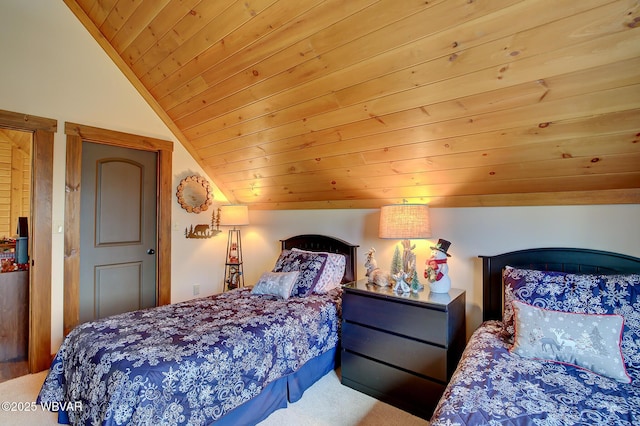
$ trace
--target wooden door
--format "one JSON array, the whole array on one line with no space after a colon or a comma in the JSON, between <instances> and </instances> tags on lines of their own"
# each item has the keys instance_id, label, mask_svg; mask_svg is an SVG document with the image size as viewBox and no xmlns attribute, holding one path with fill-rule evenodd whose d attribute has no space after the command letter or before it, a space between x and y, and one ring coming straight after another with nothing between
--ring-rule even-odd
<instances>
[{"instance_id":1,"label":"wooden door","mask_svg":"<svg viewBox=\"0 0 640 426\"><path fill-rule=\"evenodd\" d=\"M80 323L127 311L156 306L157 196L157 153L88 142L82 142L82 171L80 237Z\"/></svg>"},{"instance_id":2,"label":"wooden door","mask_svg":"<svg viewBox=\"0 0 640 426\"><path fill-rule=\"evenodd\" d=\"M29 372L34 373L49 368L51 361L51 329L52 219L53 155L54 134L57 130L57 120L8 111L0 110L0 127L29 132L33 135L32 153L31 194L31 218L30 255L31 259L29 305Z\"/></svg>"}]
</instances>

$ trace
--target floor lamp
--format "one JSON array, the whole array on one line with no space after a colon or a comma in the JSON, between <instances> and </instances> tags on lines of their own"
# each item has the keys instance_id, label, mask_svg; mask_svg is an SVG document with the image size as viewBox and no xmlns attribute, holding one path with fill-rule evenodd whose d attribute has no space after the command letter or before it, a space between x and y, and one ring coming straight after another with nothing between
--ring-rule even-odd
<instances>
[{"instance_id":1,"label":"floor lamp","mask_svg":"<svg viewBox=\"0 0 640 426\"><path fill-rule=\"evenodd\" d=\"M220 226L231 226L234 228L229 230L225 266L225 282L224 287L225 291L244 286L243 265L241 237L241 233L237 226L249 225L247 206L241 205L228 205L220 207Z\"/></svg>"}]
</instances>

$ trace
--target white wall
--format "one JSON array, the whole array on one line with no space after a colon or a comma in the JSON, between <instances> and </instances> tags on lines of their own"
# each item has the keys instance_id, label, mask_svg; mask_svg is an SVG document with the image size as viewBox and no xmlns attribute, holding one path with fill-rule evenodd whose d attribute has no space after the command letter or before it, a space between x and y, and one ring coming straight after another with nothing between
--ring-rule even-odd
<instances>
[{"instance_id":1,"label":"white wall","mask_svg":"<svg viewBox=\"0 0 640 426\"><path fill-rule=\"evenodd\" d=\"M60 126L54 141L54 178L53 217L54 225L63 224L64 215L65 121L171 140L175 143L173 166L174 188L185 175L204 173L61 1L41 0L0 0L0 52L3 62L0 72L0 109L57 119ZM499 253L524 248L543 246L573 246L615 251L640 257L640 205L616 206L438 209L431 209L433 242L440 238L451 241L450 275L454 286L467 290L468 330L480 322L481 294L478 255ZM250 211L250 225L242 229L246 283L254 282L262 272L272 268L279 250L279 239L302 233L319 233L337 236L359 245L358 275L364 278L364 251L376 247L376 256L381 267L387 266L393 253L394 241L377 239L378 210L316 210L311 211ZM227 235L225 230L217 237L207 240L186 240L183 229L191 224L210 223L210 211L197 215L187 213L176 204L174 194L172 245L172 302L193 298L193 284L200 284L201 296L221 292ZM53 235L52 306L52 351L57 350L62 338L62 298L63 238L60 232ZM429 254L430 241L416 241L418 262L421 266ZM225 204L224 197L216 191L215 204ZM35 58L46 59L46 66L36 66Z\"/></svg>"},{"instance_id":2,"label":"white wall","mask_svg":"<svg viewBox=\"0 0 640 426\"><path fill-rule=\"evenodd\" d=\"M433 239L416 241L416 254L421 276L425 261L430 255L430 246L442 238L452 242L449 252L452 256L448 261L452 285L467 291L467 328L470 333L481 321L482 292L480 255L493 255L515 250L537 247L576 247L612 251L640 257L640 205L626 205L480 208L430 208ZM359 244L358 277L364 278L364 253L371 247L376 247L376 258L380 267L389 269L396 241L377 239L378 210L318 210L314 211L250 211L251 225L242 231L246 282L254 282L262 272L272 267L279 250L278 240L300 233L318 233L336 236L355 244Z\"/></svg>"}]
</instances>

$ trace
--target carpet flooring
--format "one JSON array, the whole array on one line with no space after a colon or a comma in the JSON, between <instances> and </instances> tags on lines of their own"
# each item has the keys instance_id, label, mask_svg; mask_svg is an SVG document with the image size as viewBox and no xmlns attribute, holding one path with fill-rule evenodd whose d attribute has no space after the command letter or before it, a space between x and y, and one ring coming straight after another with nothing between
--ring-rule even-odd
<instances>
[{"instance_id":1,"label":"carpet flooring","mask_svg":"<svg viewBox=\"0 0 640 426\"><path fill-rule=\"evenodd\" d=\"M400 426L424 426L430 424L424 420L345 386L340 383L339 370L327 374L306 391L301 399L284 409L279 409L258 425L261 426ZM18 403L25 403L31 407L30 403L34 401L44 380L46 372L28 375L0 383L0 401L2 405L0 412L0 425L9 426L35 425L44 426L57 424L57 414L43 411L40 406L35 406L35 410L27 411L6 411L7 407L18 408ZM13 402L17 404L6 404Z\"/></svg>"}]
</instances>

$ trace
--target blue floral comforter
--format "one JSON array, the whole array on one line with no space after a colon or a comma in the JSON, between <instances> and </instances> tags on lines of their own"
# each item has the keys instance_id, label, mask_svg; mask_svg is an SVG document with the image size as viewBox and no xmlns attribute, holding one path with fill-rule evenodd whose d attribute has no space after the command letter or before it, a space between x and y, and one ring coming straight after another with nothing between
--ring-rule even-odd
<instances>
[{"instance_id":1,"label":"blue floral comforter","mask_svg":"<svg viewBox=\"0 0 640 426\"><path fill-rule=\"evenodd\" d=\"M329 294L279 300L270 297L252 295L249 289L243 288L211 297L127 313L80 325L67 336L56 356L38 397L38 403L58 403L83 409L67 411L71 424L191 424L209 424L255 396L268 384L299 369L304 363L334 348L338 341L340 290L335 290Z\"/></svg>"},{"instance_id":2,"label":"blue floral comforter","mask_svg":"<svg viewBox=\"0 0 640 426\"><path fill-rule=\"evenodd\" d=\"M552 362L527 359L509 353L507 344L501 336L502 323L495 321L487 321L474 333L452 378L431 419L431 426L478 425L640 425L640 373L634 369L628 369L633 380L631 384L624 384L573 366Z\"/></svg>"}]
</instances>

